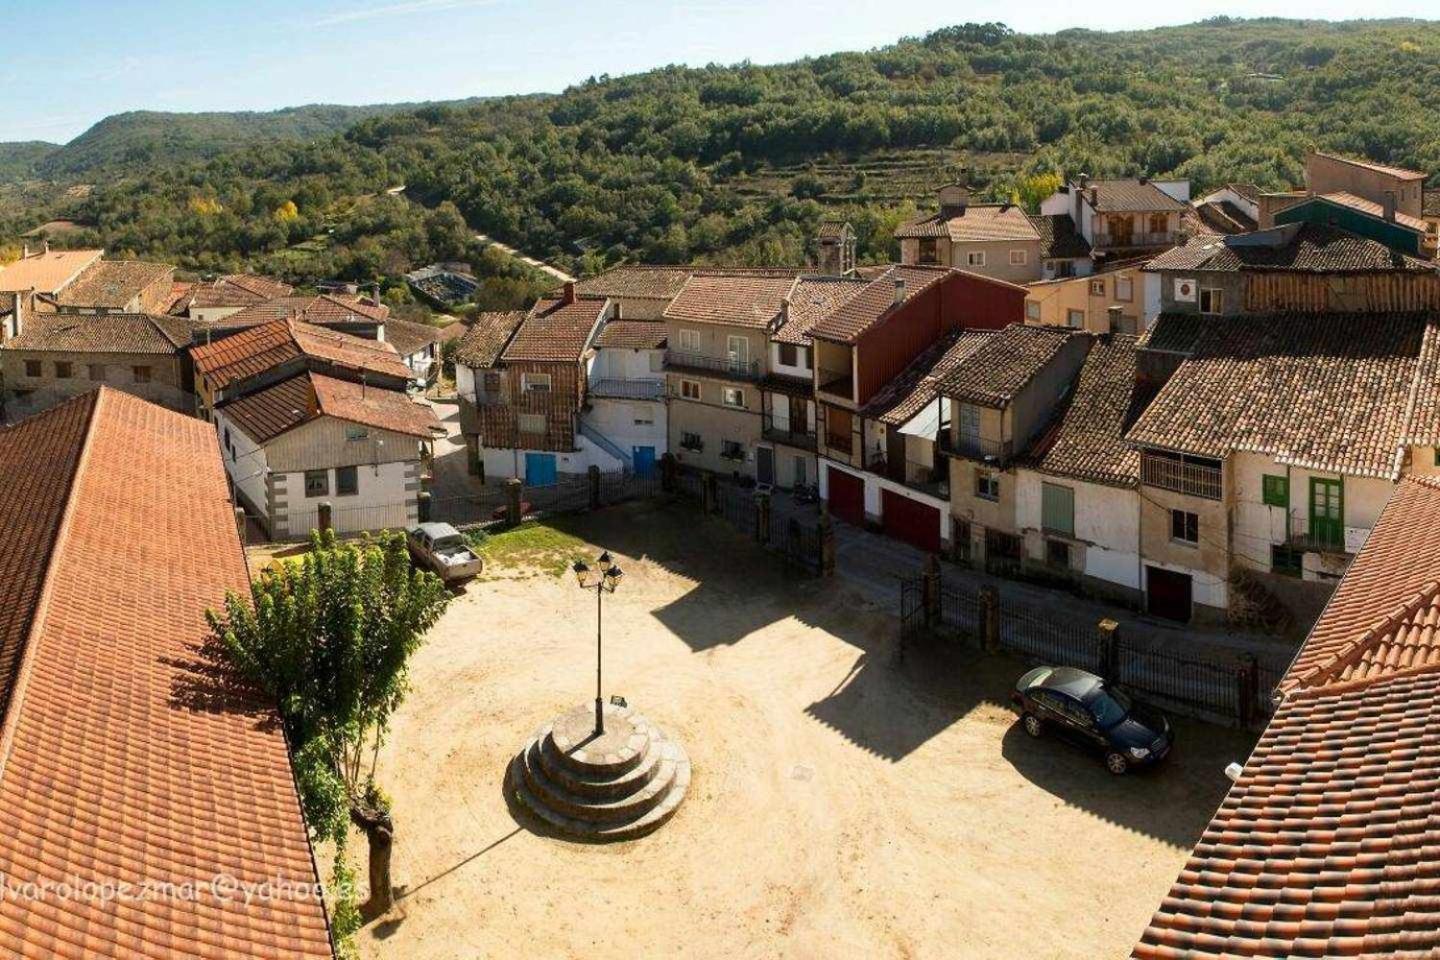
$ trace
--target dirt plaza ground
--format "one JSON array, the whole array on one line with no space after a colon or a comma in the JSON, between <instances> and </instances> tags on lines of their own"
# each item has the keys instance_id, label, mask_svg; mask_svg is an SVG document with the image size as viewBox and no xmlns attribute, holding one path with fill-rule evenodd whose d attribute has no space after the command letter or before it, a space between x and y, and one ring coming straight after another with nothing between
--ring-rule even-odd
<instances>
[{"instance_id":1,"label":"dirt plaza ground","mask_svg":"<svg viewBox=\"0 0 1440 960\"><path fill-rule=\"evenodd\" d=\"M1053 740L1029 741L1003 701L1023 665L1001 658L921 651L895 661L896 620L836 579L793 582L780 566L723 526L680 508L637 504L493 539L486 576L457 598L414 661L412 687L380 760L380 783L393 799L396 824L395 881L404 888L396 911L367 925L359 937L363 957L390 960L493 957L1103 958L1125 956L1226 790L1225 763L1246 758L1253 736L1180 720L1176 751L1158 771L1113 778L1097 759ZM594 557L604 547L616 555L628 575L605 604L606 685L683 743L694 765L690 793L674 819L648 838L614 845L583 845L530 831L501 789L506 765L539 725L593 696L595 603L563 568L577 551ZM363 842L354 849L363 875Z\"/></svg>"}]
</instances>

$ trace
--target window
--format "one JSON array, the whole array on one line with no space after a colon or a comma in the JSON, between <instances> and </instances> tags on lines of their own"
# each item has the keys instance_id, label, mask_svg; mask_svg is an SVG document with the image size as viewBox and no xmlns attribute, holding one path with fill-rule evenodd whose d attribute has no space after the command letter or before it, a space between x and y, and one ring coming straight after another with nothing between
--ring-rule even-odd
<instances>
[{"instance_id":1,"label":"window","mask_svg":"<svg viewBox=\"0 0 1440 960\"><path fill-rule=\"evenodd\" d=\"M724 459L742 461L745 459L745 453L742 444L736 441L726 440L722 442L722 448L720 456Z\"/></svg>"},{"instance_id":2,"label":"window","mask_svg":"<svg viewBox=\"0 0 1440 960\"><path fill-rule=\"evenodd\" d=\"M549 392L552 387L552 375L543 373L522 373L522 390L526 392Z\"/></svg>"},{"instance_id":3,"label":"window","mask_svg":"<svg viewBox=\"0 0 1440 960\"><path fill-rule=\"evenodd\" d=\"M1039 320L1041 316L1041 304L1037 301L1031 300L1027 300L1025 306L1026 315L1027 319L1035 320Z\"/></svg>"},{"instance_id":4,"label":"window","mask_svg":"<svg viewBox=\"0 0 1440 960\"><path fill-rule=\"evenodd\" d=\"M138 365L132 367L132 373L133 381L138 384L147 384L151 382L152 376L152 370L150 366L146 365Z\"/></svg>"},{"instance_id":5,"label":"window","mask_svg":"<svg viewBox=\"0 0 1440 960\"><path fill-rule=\"evenodd\" d=\"M1011 249L1009 252L1009 263L1013 266L1023 266L1028 264L1028 252L1023 249Z\"/></svg>"},{"instance_id":6,"label":"window","mask_svg":"<svg viewBox=\"0 0 1440 960\"><path fill-rule=\"evenodd\" d=\"M42 365L40 360L25 360L24 364L25 374L28 377L37 378L42 376Z\"/></svg>"},{"instance_id":7,"label":"window","mask_svg":"<svg viewBox=\"0 0 1440 960\"><path fill-rule=\"evenodd\" d=\"M663 354L660 350L649 351L648 364L649 372L658 372L663 370Z\"/></svg>"},{"instance_id":8,"label":"window","mask_svg":"<svg viewBox=\"0 0 1440 960\"><path fill-rule=\"evenodd\" d=\"M997 475L978 471L976 475L976 496L982 499L998 501L1000 493L999 479Z\"/></svg>"},{"instance_id":9,"label":"window","mask_svg":"<svg viewBox=\"0 0 1440 960\"><path fill-rule=\"evenodd\" d=\"M1163 234L1167 233L1169 228L1168 219L1168 215L1164 214L1151 214L1149 217L1148 229L1151 234Z\"/></svg>"},{"instance_id":10,"label":"window","mask_svg":"<svg viewBox=\"0 0 1440 960\"><path fill-rule=\"evenodd\" d=\"M1289 494L1288 477L1271 475L1265 475L1262 479L1262 500L1267 505L1288 508L1289 504Z\"/></svg>"},{"instance_id":11,"label":"window","mask_svg":"<svg viewBox=\"0 0 1440 960\"><path fill-rule=\"evenodd\" d=\"M681 396L683 399L700 401L701 397L701 385L698 381L690 380L680 380Z\"/></svg>"},{"instance_id":12,"label":"window","mask_svg":"<svg viewBox=\"0 0 1440 960\"><path fill-rule=\"evenodd\" d=\"M1191 544L1198 544L1199 539L1198 530L1198 516L1191 512L1171 509L1171 538L1176 541Z\"/></svg>"},{"instance_id":13,"label":"window","mask_svg":"<svg viewBox=\"0 0 1440 960\"><path fill-rule=\"evenodd\" d=\"M1046 539L1046 563L1053 567L1068 569L1070 565L1070 544L1062 540Z\"/></svg>"},{"instance_id":14,"label":"window","mask_svg":"<svg viewBox=\"0 0 1440 960\"><path fill-rule=\"evenodd\" d=\"M545 434L547 425L546 418L543 414L521 413L517 417L517 427L520 432L526 434Z\"/></svg>"},{"instance_id":15,"label":"window","mask_svg":"<svg viewBox=\"0 0 1440 960\"><path fill-rule=\"evenodd\" d=\"M1050 483L1042 483L1042 526L1046 531L1070 536L1074 536L1074 492L1072 488Z\"/></svg>"},{"instance_id":16,"label":"window","mask_svg":"<svg viewBox=\"0 0 1440 960\"><path fill-rule=\"evenodd\" d=\"M358 494L358 470L356 465L336 468L336 490L337 496L352 496Z\"/></svg>"},{"instance_id":17,"label":"window","mask_svg":"<svg viewBox=\"0 0 1440 960\"><path fill-rule=\"evenodd\" d=\"M778 345L779 364L787 366L798 366L798 350L797 345L788 343L782 343Z\"/></svg>"},{"instance_id":18,"label":"window","mask_svg":"<svg viewBox=\"0 0 1440 960\"><path fill-rule=\"evenodd\" d=\"M354 424L347 424L345 427L345 437L347 441L362 441L368 439L368 430L366 427Z\"/></svg>"},{"instance_id":19,"label":"window","mask_svg":"<svg viewBox=\"0 0 1440 960\"><path fill-rule=\"evenodd\" d=\"M921 264L936 264L938 261L937 238L920 238L918 242L918 249L917 262Z\"/></svg>"},{"instance_id":20,"label":"window","mask_svg":"<svg viewBox=\"0 0 1440 960\"><path fill-rule=\"evenodd\" d=\"M1272 572L1276 574L1298 578L1303 576L1303 551L1281 545L1272 545L1271 554Z\"/></svg>"},{"instance_id":21,"label":"window","mask_svg":"<svg viewBox=\"0 0 1440 960\"><path fill-rule=\"evenodd\" d=\"M55 377L58 379L70 379L73 375L73 364L68 361L57 361L54 363Z\"/></svg>"},{"instance_id":22,"label":"window","mask_svg":"<svg viewBox=\"0 0 1440 960\"><path fill-rule=\"evenodd\" d=\"M745 394L743 389L735 388L725 388L723 392L723 402L725 406L745 408Z\"/></svg>"},{"instance_id":23,"label":"window","mask_svg":"<svg viewBox=\"0 0 1440 960\"><path fill-rule=\"evenodd\" d=\"M697 452L703 450L703 441L698 433L690 432L682 432L680 446L684 449Z\"/></svg>"},{"instance_id":24,"label":"window","mask_svg":"<svg viewBox=\"0 0 1440 960\"><path fill-rule=\"evenodd\" d=\"M89 379L93 381L104 381L106 378L106 365L99 363L89 364L88 371Z\"/></svg>"},{"instance_id":25,"label":"window","mask_svg":"<svg viewBox=\"0 0 1440 960\"><path fill-rule=\"evenodd\" d=\"M974 267L984 267L986 264L986 253L983 251L972 251L966 253L966 258L967 266Z\"/></svg>"},{"instance_id":26,"label":"window","mask_svg":"<svg viewBox=\"0 0 1440 960\"><path fill-rule=\"evenodd\" d=\"M485 393L490 397L498 397L502 388L502 378L500 373L495 371L489 371L484 374L483 380Z\"/></svg>"},{"instance_id":27,"label":"window","mask_svg":"<svg viewBox=\"0 0 1440 960\"><path fill-rule=\"evenodd\" d=\"M1200 313L1205 314L1220 314L1223 310L1223 290L1219 288L1202 288L1199 292Z\"/></svg>"},{"instance_id":28,"label":"window","mask_svg":"<svg viewBox=\"0 0 1440 960\"><path fill-rule=\"evenodd\" d=\"M327 470L312 470L304 472L304 481L305 497L311 498L328 496L329 490L329 476Z\"/></svg>"},{"instance_id":29,"label":"window","mask_svg":"<svg viewBox=\"0 0 1440 960\"><path fill-rule=\"evenodd\" d=\"M1074 329L1083 329L1085 321L1085 311L1076 309L1069 309L1067 312L1067 317L1066 321L1067 327Z\"/></svg>"},{"instance_id":30,"label":"window","mask_svg":"<svg viewBox=\"0 0 1440 960\"><path fill-rule=\"evenodd\" d=\"M1106 295L1106 281L1102 278L1098 279L1092 279L1089 284L1091 296L1098 296L1102 297Z\"/></svg>"},{"instance_id":31,"label":"window","mask_svg":"<svg viewBox=\"0 0 1440 960\"><path fill-rule=\"evenodd\" d=\"M696 354L700 353L700 336L699 331L686 329L678 330L678 349L682 352Z\"/></svg>"},{"instance_id":32,"label":"window","mask_svg":"<svg viewBox=\"0 0 1440 960\"><path fill-rule=\"evenodd\" d=\"M1115 281L1115 299L1122 301L1129 302L1133 300L1133 279L1129 276L1118 276Z\"/></svg>"},{"instance_id":33,"label":"window","mask_svg":"<svg viewBox=\"0 0 1440 960\"><path fill-rule=\"evenodd\" d=\"M749 340L742 336L728 336L727 341L727 357L733 369L742 370L748 367L749 361Z\"/></svg>"}]
</instances>

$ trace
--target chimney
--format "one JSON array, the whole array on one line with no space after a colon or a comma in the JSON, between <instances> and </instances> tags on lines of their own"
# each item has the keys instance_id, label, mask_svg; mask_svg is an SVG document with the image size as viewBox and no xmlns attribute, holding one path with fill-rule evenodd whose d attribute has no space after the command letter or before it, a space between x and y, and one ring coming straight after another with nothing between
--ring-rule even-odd
<instances>
[{"instance_id":1,"label":"chimney","mask_svg":"<svg viewBox=\"0 0 1440 960\"><path fill-rule=\"evenodd\" d=\"M1383 217L1385 221L1394 223L1396 219L1396 193L1392 190L1384 191L1383 212Z\"/></svg>"},{"instance_id":2,"label":"chimney","mask_svg":"<svg viewBox=\"0 0 1440 960\"><path fill-rule=\"evenodd\" d=\"M780 308L780 322L782 326L789 322L791 310L791 299L788 295L782 298Z\"/></svg>"},{"instance_id":3,"label":"chimney","mask_svg":"<svg viewBox=\"0 0 1440 960\"><path fill-rule=\"evenodd\" d=\"M1088 174L1084 173L1080 173L1077 180L1077 185L1080 190L1083 191L1088 187L1090 178Z\"/></svg>"},{"instance_id":4,"label":"chimney","mask_svg":"<svg viewBox=\"0 0 1440 960\"><path fill-rule=\"evenodd\" d=\"M906 298L906 283L903 278L897 277L894 282L894 298L893 303L898 306L904 302Z\"/></svg>"},{"instance_id":5,"label":"chimney","mask_svg":"<svg viewBox=\"0 0 1440 960\"><path fill-rule=\"evenodd\" d=\"M575 283L572 281L568 281L564 284L563 291L561 300L562 304L568 305L576 302L576 294Z\"/></svg>"},{"instance_id":6,"label":"chimney","mask_svg":"<svg viewBox=\"0 0 1440 960\"><path fill-rule=\"evenodd\" d=\"M1150 182L1150 178L1146 175L1142 175L1137 178L1140 185L1146 185Z\"/></svg>"}]
</instances>

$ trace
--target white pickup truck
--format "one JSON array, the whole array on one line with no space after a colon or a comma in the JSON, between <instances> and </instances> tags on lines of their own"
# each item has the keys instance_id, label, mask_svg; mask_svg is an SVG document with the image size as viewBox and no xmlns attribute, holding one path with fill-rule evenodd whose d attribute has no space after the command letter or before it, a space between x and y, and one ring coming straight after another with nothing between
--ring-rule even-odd
<instances>
[{"instance_id":1,"label":"white pickup truck","mask_svg":"<svg viewBox=\"0 0 1440 960\"><path fill-rule=\"evenodd\" d=\"M406 536L408 549L414 561L419 565L431 570L447 583L477 576L482 570L483 562L470 548L464 538L453 526L443 523L427 522L408 529Z\"/></svg>"}]
</instances>

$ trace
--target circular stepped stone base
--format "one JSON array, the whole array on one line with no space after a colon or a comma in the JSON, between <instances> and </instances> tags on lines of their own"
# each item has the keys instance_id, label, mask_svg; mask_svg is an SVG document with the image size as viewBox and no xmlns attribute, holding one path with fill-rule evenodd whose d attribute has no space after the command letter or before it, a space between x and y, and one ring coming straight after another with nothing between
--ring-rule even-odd
<instances>
[{"instance_id":1,"label":"circular stepped stone base","mask_svg":"<svg viewBox=\"0 0 1440 960\"><path fill-rule=\"evenodd\" d=\"M595 737L593 704L575 708L539 730L507 767L506 791L546 824L565 835L588 840L617 840L637 838L659 827L674 814L683 799L690 780L690 761L682 748L634 710L609 704L604 706L605 734Z\"/></svg>"}]
</instances>

